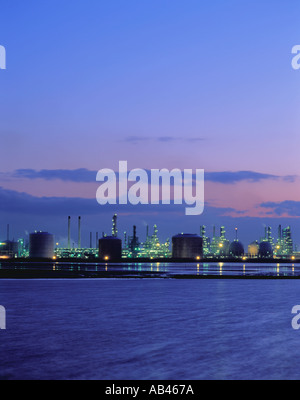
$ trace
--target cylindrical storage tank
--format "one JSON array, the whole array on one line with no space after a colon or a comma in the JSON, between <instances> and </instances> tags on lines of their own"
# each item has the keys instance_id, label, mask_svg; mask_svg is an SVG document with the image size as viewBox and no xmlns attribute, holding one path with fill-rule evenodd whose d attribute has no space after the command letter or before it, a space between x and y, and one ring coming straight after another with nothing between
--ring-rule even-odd
<instances>
[{"instance_id":1,"label":"cylindrical storage tank","mask_svg":"<svg viewBox=\"0 0 300 400\"><path fill-rule=\"evenodd\" d=\"M104 261L117 261L121 260L122 256L122 243L121 239L111 236L107 236L109 237L104 237L99 240L99 258Z\"/></svg>"},{"instance_id":2,"label":"cylindrical storage tank","mask_svg":"<svg viewBox=\"0 0 300 400\"><path fill-rule=\"evenodd\" d=\"M54 254L54 235L50 234L46 232L37 232L30 234L29 241L29 257L32 258L42 258L46 259L53 258Z\"/></svg>"},{"instance_id":3,"label":"cylindrical storage tank","mask_svg":"<svg viewBox=\"0 0 300 400\"><path fill-rule=\"evenodd\" d=\"M271 258L273 255L273 251L271 243L270 243L266 241L265 242L261 242L259 246L259 257L262 258Z\"/></svg>"},{"instance_id":4,"label":"cylindrical storage tank","mask_svg":"<svg viewBox=\"0 0 300 400\"><path fill-rule=\"evenodd\" d=\"M240 257L244 255L244 248L243 244L239 241L236 240L230 244L229 251L229 255L233 257Z\"/></svg>"},{"instance_id":5,"label":"cylindrical storage tank","mask_svg":"<svg viewBox=\"0 0 300 400\"><path fill-rule=\"evenodd\" d=\"M202 258L203 254L203 239L199 236L195 234L179 234L172 237L172 257L175 259L194 259L198 260Z\"/></svg>"}]
</instances>

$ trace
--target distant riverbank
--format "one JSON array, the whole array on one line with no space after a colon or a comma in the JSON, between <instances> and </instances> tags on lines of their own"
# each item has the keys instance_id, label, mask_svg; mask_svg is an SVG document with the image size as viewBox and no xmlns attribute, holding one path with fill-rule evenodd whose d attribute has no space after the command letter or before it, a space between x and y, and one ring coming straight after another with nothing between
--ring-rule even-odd
<instances>
[{"instance_id":1,"label":"distant riverbank","mask_svg":"<svg viewBox=\"0 0 300 400\"><path fill-rule=\"evenodd\" d=\"M79 262L75 261L71 262L51 261L24 261L20 262L0 262L0 279L113 279L144 279L148 278L173 279L300 279L300 263L290 263L285 261L284 263L262 263L258 262L254 263L222 262L153 262L109 263Z\"/></svg>"}]
</instances>

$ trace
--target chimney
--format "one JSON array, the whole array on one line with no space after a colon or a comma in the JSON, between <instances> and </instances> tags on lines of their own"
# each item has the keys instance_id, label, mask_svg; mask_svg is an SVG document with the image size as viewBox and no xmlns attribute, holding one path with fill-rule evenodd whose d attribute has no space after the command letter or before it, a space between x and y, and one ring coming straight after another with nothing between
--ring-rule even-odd
<instances>
[{"instance_id":1,"label":"chimney","mask_svg":"<svg viewBox=\"0 0 300 400\"><path fill-rule=\"evenodd\" d=\"M117 227L117 214L114 214L112 221L113 223L112 231L112 235L113 237L117 237L117 232L118 234Z\"/></svg>"},{"instance_id":2,"label":"chimney","mask_svg":"<svg viewBox=\"0 0 300 400\"><path fill-rule=\"evenodd\" d=\"M78 248L81 249L81 218L79 215L78 220Z\"/></svg>"},{"instance_id":3,"label":"chimney","mask_svg":"<svg viewBox=\"0 0 300 400\"><path fill-rule=\"evenodd\" d=\"M133 229L133 239L136 240L136 227L134 224Z\"/></svg>"},{"instance_id":4,"label":"chimney","mask_svg":"<svg viewBox=\"0 0 300 400\"><path fill-rule=\"evenodd\" d=\"M71 218L69 215L68 220L68 249L72 248L71 247L70 240L71 240L70 235L70 230Z\"/></svg>"}]
</instances>

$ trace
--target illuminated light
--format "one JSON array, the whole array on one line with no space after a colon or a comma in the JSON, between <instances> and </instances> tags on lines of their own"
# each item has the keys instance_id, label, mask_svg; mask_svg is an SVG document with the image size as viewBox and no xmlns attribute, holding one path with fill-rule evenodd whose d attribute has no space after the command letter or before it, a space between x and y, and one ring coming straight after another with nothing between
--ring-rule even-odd
<instances>
[{"instance_id":1,"label":"illuminated light","mask_svg":"<svg viewBox=\"0 0 300 400\"><path fill-rule=\"evenodd\" d=\"M9 256L0 256L0 259L9 259Z\"/></svg>"},{"instance_id":2,"label":"illuminated light","mask_svg":"<svg viewBox=\"0 0 300 400\"><path fill-rule=\"evenodd\" d=\"M201 258L202 257L198 256L197 255L196 260L200 260Z\"/></svg>"},{"instance_id":3,"label":"illuminated light","mask_svg":"<svg viewBox=\"0 0 300 400\"><path fill-rule=\"evenodd\" d=\"M160 244L158 243L155 245L158 247L160 247Z\"/></svg>"},{"instance_id":4,"label":"illuminated light","mask_svg":"<svg viewBox=\"0 0 300 400\"><path fill-rule=\"evenodd\" d=\"M245 256L241 259L245 261L246 259L247 261L247 256L246 258Z\"/></svg>"},{"instance_id":5,"label":"illuminated light","mask_svg":"<svg viewBox=\"0 0 300 400\"><path fill-rule=\"evenodd\" d=\"M291 259L294 260L295 260L295 256L292 256Z\"/></svg>"},{"instance_id":6,"label":"illuminated light","mask_svg":"<svg viewBox=\"0 0 300 400\"><path fill-rule=\"evenodd\" d=\"M276 245L276 249L280 249L280 248L279 244L277 247Z\"/></svg>"},{"instance_id":7,"label":"illuminated light","mask_svg":"<svg viewBox=\"0 0 300 400\"><path fill-rule=\"evenodd\" d=\"M221 244L220 242L219 247L222 248L223 246L222 242Z\"/></svg>"},{"instance_id":8,"label":"illuminated light","mask_svg":"<svg viewBox=\"0 0 300 400\"><path fill-rule=\"evenodd\" d=\"M58 258L55 256L53 256L53 260L56 260Z\"/></svg>"},{"instance_id":9,"label":"illuminated light","mask_svg":"<svg viewBox=\"0 0 300 400\"><path fill-rule=\"evenodd\" d=\"M106 256L105 255L104 260L108 261L110 259L108 258L110 257Z\"/></svg>"}]
</instances>

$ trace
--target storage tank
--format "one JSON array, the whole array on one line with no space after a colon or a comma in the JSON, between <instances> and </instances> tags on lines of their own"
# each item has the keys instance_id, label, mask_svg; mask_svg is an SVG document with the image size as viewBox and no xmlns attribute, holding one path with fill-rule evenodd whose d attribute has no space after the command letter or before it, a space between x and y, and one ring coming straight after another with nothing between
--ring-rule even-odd
<instances>
[{"instance_id":1,"label":"storage tank","mask_svg":"<svg viewBox=\"0 0 300 400\"><path fill-rule=\"evenodd\" d=\"M119 238L111 236L106 236L108 237L104 237L99 240L99 258L104 261L117 261L121 260L122 256L122 242Z\"/></svg>"},{"instance_id":2,"label":"storage tank","mask_svg":"<svg viewBox=\"0 0 300 400\"><path fill-rule=\"evenodd\" d=\"M244 247L242 243L240 241L236 240L230 244L229 251L229 255L233 257L240 257L244 255Z\"/></svg>"},{"instance_id":3,"label":"storage tank","mask_svg":"<svg viewBox=\"0 0 300 400\"><path fill-rule=\"evenodd\" d=\"M262 258L271 258L273 255L273 251L272 246L270 242L264 241L266 242L261 242L259 246L259 257Z\"/></svg>"},{"instance_id":4,"label":"storage tank","mask_svg":"<svg viewBox=\"0 0 300 400\"><path fill-rule=\"evenodd\" d=\"M203 254L203 239L199 236L195 234L179 234L172 237L172 257L175 259L198 259L202 258Z\"/></svg>"},{"instance_id":5,"label":"storage tank","mask_svg":"<svg viewBox=\"0 0 300 400\"><path fill-rule=\"evenodd\" d=\"M54 235L51 234L47 232L37 232L30 234L29 241L29 257L32 258L42 258L46 259L53 258L54 254Z\"/></svg>"},{"instance_id":6,"label":"storage tank","mask_svg":"<svg viewBox=\"0 0 300 400\"><path fill-rule=\"evenodd\" d=\"M250 243L248 247L248 254L250 258L257 258L259 253L259 245L257 241L253 241L255 242Z\"/></svg>"}]
</instances>

